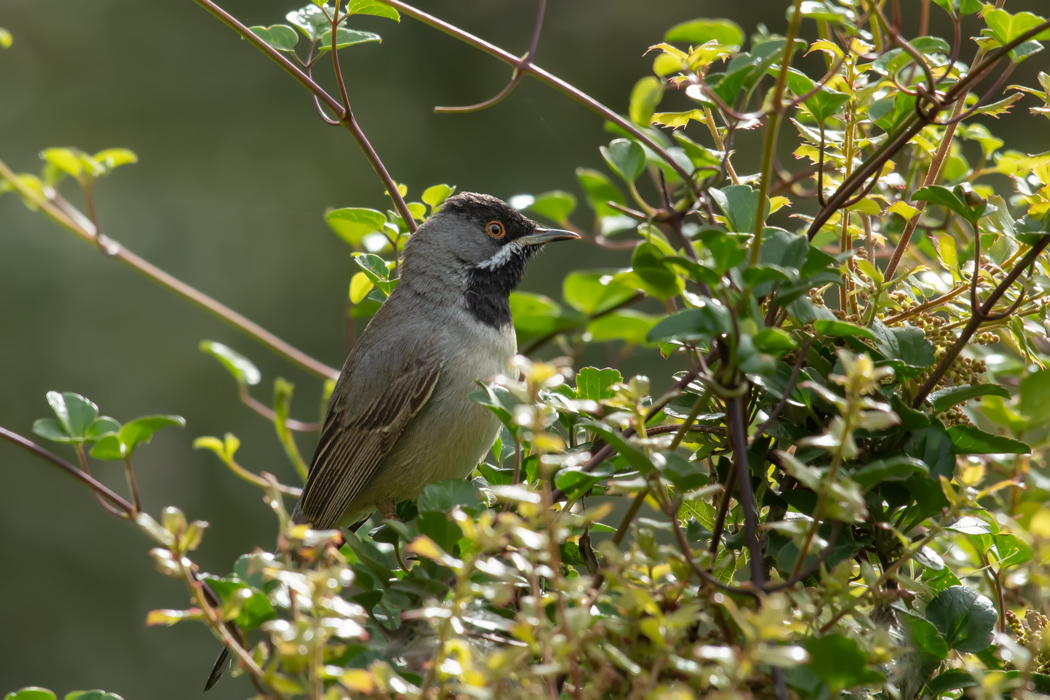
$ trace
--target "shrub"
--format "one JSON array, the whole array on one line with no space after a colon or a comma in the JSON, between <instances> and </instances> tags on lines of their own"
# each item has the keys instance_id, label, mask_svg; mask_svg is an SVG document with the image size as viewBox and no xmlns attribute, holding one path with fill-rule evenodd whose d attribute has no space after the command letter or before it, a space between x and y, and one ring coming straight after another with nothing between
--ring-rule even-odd
<instances>
[{"instance_id":1,"label":"shrub","mask_svg":"<svg viewBox=\"0 0 1050 700\"><path fill-rule=\"evenodd\" d=\"M139 507L132 458L157 429L185 423L178 416L149 416L121 424L75 393L47 395L56 415L33 425L37 436L73 446L77 467L3 428L0 434L87 482L104 507L150 536L158 571L186 582L192 607L150 612L147 625L201 622L223 641L261 697L532 697L775 698L1026 696L1050 692L1050 653L1043 638L1050 528L1047 480L1040 470L1050 412L1047 329L1050 157L1010 151L987 121L1034 95L1033 120L1050 116L1050 77L1033 86L1009 84L1013 67L1040 54L1050 22L1031 13L965 0L922 0L915 27L894 1L797 0L788 6L783 36L711 18L682 22L651 47L654 74L637 80L624 117L531 63L544 16L542 0L531 50L519 59L396 0L352 0L346 5L309 5L288 15L288 24L246 28L208 0L196 0L305 84L325 121L345 127L364 149L391 198L391 211L351 208L328 211L327 224L356 251L350 297L358 316L372 315L397 283L397 250L454 189L434 184L413 201L387 170L353 117L336 61L336 91L327 92L310 77L314 62L379 37L352 29L355 14L417 18L515 66L514 78L488 107L528 75L556 87L606 119L614 138L601 152L609 172L579 169L575 176L594 217L577 212L577 197L561 189L513 198L513 206L585 236L592 245L622 250L622 268L575 270L564 279L561 300L518 292L511 301L522 357L473 397L503 421L502 435L470 480L433 483L394 520L374 519L356 534L290 525L283 497L300 491L237 463L238 438L199 437L194 444L267 493L281 529L276 553L246 553L223 578L201 572L191 559L207 528L171 507L154 519ZM103 235L93 223L91 193L99 177L136 157L119 148L92 155L71 149L46 149L43 175L16 174L0 161L1 185L65 228L229 320L288 360L329 380L335 372L139 259ZM307 473L294 433L318 428L290 418L292 387L278 379L272 410L250 395L261 373L235 350L207 341L201 345L230 371L245 402L273 421L292 464ZM601 342L649 357L661 393L643 376L625 377L615 368L573 367L584 348ZM124 461L132 497L126 500L90 477L88 457ZM928 34L931 12L946 12L955 31L951 41ZM86 215L57 193L63 183L82 187ZM761 146L757 164L737 156L738 143ZM797 163L792 171L777 157L789 137ZM37 698L47 691L25 689L8 697ZM558 359L534 359L555 342Z\"/></svg>"}]
</instances>

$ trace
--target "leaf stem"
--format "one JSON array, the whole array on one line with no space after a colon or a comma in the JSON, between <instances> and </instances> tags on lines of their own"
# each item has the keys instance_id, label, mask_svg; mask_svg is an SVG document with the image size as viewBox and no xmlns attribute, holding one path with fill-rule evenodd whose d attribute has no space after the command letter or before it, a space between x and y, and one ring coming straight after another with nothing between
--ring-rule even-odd
<instances>
[{"instance_id":1,"label":"leaf stem","mask_svg":"<svg viewBox=\"0 0 1050 700\"><path fill-rule=\"evenodd\" d=\"M793 7L781 60L780 70L777 77L771 102L768 129L764 144L761 175L758 187L758 200L753 229L754 237L751 244L750 257L750 265L756 265L759 260L765 211L765 201L770 188L770 181L773 174L773 164L780 123L784 107L782 103L788 71L794 50L794 43L802 18L801 7L803 0L795 0Z\"/></svg>"}]
</instances>

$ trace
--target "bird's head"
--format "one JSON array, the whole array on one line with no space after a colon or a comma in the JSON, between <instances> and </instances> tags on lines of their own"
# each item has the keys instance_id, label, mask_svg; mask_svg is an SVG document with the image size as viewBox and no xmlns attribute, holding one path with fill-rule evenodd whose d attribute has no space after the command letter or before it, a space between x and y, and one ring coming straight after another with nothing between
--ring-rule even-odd
<instances>
[{"instance_id":1,"label":"bird's head","mask_svg":"<svg viewBox=\"0 0 1050 700\"><path fill-rule=\"evenodd\" d=\"M446 280L459 282L470 303L476 306L479 299L487 305L499 302L504 306L508 296L521 280L528 259L545 244L554 241L578 239L579 235L570 231L543 228L498 198L488 195L464 192L448 198L437 212L410 238L405 250L402 279L409 282L412 277L441 277Z\"/></svg>"}]
</instances>

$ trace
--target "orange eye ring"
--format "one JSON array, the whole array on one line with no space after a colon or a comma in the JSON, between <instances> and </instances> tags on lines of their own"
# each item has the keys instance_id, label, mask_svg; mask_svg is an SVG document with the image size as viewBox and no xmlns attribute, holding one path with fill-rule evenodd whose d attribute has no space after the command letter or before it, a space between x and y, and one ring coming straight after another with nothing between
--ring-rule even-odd
<instances>
[{"instance_id":1,"label":"orange eye ring","mask_svg":"<svg viewBox=\"0 0 1050 700\"><path fill-rule=\"evenodd\" d=\"M485 225L485 231L492 239L502 239L506 234L505 228L501 222L497 221L491 221Z\"/></svg>"}]
</instances>

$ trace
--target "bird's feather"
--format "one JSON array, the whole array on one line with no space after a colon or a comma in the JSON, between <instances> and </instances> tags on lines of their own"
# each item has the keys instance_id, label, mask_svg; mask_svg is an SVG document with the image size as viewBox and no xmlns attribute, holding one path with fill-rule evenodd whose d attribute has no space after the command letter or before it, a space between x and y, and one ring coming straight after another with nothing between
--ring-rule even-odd
<instances>
[{"instance_id":1,"label":"bird's feather","mask_svg":"<svg viewBox=\"0 0 1050 700\"><path fill-rule=\"evenodd\" d=\"M344 514L364 488L375 475L383 460L431 395L441 372L441 363L432 345L426 345L413 357L403 358L402 368L383 393L358 412L351 414L345 405L333 404L328 413L302 495L293 515L294 521L308 523L317 529L328 529L338 526Z\"/></svg>"}]
</instances>

